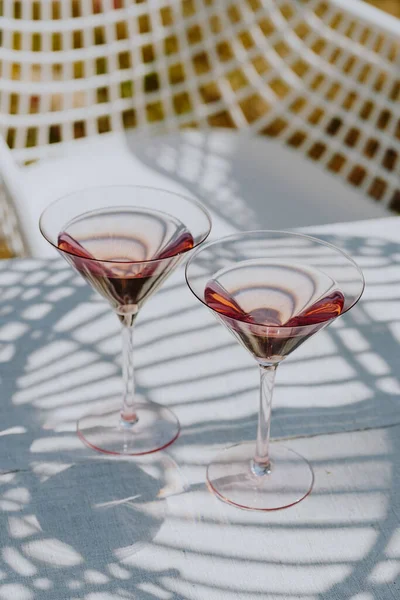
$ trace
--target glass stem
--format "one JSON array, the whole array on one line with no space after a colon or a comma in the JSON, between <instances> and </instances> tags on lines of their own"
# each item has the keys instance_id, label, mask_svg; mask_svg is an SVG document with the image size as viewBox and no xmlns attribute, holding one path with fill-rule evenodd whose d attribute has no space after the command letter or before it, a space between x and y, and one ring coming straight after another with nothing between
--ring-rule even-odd
<instances>
[{"instance_id":1,"label":"glass stem","mask_svg":"<svg viewBox=\"0 0 400 600\"><path fill-rule=\"evenodd\" d=\"M127 315L123 321L122 319L122 351L123 355L122 358L123 362L122 366L124 391L123 392L123 402L121 410L121 424L125 427L129 427L135 424L137 420L134 398L135 392L134 366L133 355L133 341L134 319L131 315Z\"/></svg>"},{"instance_id":2,"label":"glass stem","mask_svg":"<svg viewBox=\"0 0 400 600\"><path fill-rule=\"evenodd\" d=\"M270 426L272 398L274 386L277 364L269 366L260 366L260 406L258 420L256 451L251 467L253 474L260 476L270 473L271 467L269 456Z\"/></svg>"}]
</instances>

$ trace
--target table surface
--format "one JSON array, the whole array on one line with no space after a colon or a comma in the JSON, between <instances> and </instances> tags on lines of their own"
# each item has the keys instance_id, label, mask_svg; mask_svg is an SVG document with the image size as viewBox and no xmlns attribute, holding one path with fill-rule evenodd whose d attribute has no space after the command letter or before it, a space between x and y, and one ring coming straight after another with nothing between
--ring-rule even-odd
<instances>
[{"instance_id":1,"label":"table surface","mask_svg":"<svg viewBox=\"0 0 400 600\"><path fill-rule=\"evenodd\" d=\"M139 396L171 406L181 421L182 433L171 448L142 460L108 458L84 448L74 432L76 419L90 409L100 411L117 405L121 388L119 325L106 304L61 260L17 260L0 263L0 368L2 401L0 405L0 517L1 521L0 600L156 600L249 600L351 600L394 599L400 596L400 505L399 482L400 458L400 219L394 218L320 227L313 230L351 253L365 272L367 287L363 299L352 311L298 349L278 370L271 434L310 459L315 471L315 486L311 495L297 506L272 513L245 512L219 502L205 487L205 467L217 450L229 444L255 437L258 375L254 362L187 290L181 270L175 273L143 310L138 320L135 353ZM214 236L224 229L218 224Z\"/></svg>"}]
</instances>

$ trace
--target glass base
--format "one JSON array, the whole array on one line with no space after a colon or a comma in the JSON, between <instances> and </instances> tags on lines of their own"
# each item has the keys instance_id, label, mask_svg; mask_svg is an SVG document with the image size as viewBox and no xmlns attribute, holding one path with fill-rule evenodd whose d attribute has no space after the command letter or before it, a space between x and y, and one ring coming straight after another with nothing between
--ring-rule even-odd
<instances>
[{"instance_id":1,"label":"glass base","mask_svg":"<svg viewBox=\"0 0 400 600\"><path fill-rule=\"evenodd\" d=\"M208 467L207 472L207 482L212 491L223 501L243 509L268 511L281 509L289 507L299 502L309 494L313 486L314 476L311 466L302 456L278 443L270 443L270 470L263 475L255 475L252 470L252 462L255 452L255 442L250 442L232 446L222 451Z\"/></svg>"},{"instance_id":2,"label":"glass base","mask_svg":"<svg viewBox=\"0 0 400 600\"><path fill-rule=\"evenodd\" d=\"M100 452L116 455L144 455L164 449L176 440L180 431L180 424L174 413L167 408L158 404L149 402L141 404L135 406L137 420L134 424L123 423L119 413L115 412L102 415L93 415L85 416L77 422L77 433L81 440L89 447Z\"/></svg>"}]
</instances>

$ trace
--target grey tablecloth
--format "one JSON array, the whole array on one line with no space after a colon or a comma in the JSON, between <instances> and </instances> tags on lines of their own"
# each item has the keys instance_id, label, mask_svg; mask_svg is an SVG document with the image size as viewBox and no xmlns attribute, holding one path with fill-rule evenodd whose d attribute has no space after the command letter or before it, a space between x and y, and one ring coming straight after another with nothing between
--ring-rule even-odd
<instances>
[{"instance_id":1,"label":"grey tablecloth","mask_svg":"<svg viewBox=\"0 0 400 600\"><path fill-rule=\"evenodd\" d=\"M181 437L167 450L142 460L108 458L84 448L75 433L75 420L89 410L101 411L117 405L121 389L119 325L108 307L61 261L14 260L0 264L0 360L1 392L0 415L0 513L1 523L0 600L109 600L113 599L290 600L390 599L399 597L400 542L399 515L400 363L400 224L396 218L320 228L318 232L351 253L364 269L367 281L366 295L354 310L303 346L280 369L274 401L272 436L290 438L287 443L312 460L317 481L310 497L292 509L266 514L240 511L219 502L205 489L205 467L216 451L226 444L255 437L258 373L251 359L186 289L182 271L176 273L146 306L138 322L135 352L139 395L171 406L182 423Z\"/></svg>"}]
</instances>

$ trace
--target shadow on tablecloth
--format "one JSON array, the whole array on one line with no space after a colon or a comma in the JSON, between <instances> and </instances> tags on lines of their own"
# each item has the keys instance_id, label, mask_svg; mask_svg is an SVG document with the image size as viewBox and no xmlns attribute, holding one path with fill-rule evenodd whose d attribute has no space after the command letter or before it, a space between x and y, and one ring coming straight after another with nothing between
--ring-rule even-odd
<instances>
[{"instance_id":1,"label":"shadow on tablecloth","mask_svg":"<svg viewBox=\"0 0 400 600\"><path fill-rule=\"evenodd\" d=\"M394 426L400 422L399 352L400 258L399 245L381 239L334 235L326 238L350 253L364 268L368 289L361 303L334 326L315 337L280 367L273 420L274 437L317 437L295 440L314 463L318 480L313 494L297 508L273 515L245 515L217 502L204 488L204 468L218 445L254 438L258 371L248 356L186 289L181 271L172 278L142 312L137 332L138 393L145 399L160 401L172 406L181 419L183 433L168 453L159 454L145 464L135 461L104 461L82 447L74 432L76 418L90 410L105 410L117 405L120 392L118 323L109 310L63 262L19 261L0 264L1 307L0 314L1 405L1 502L2 554L0 598L27 600L158 598L315 598L327 600L368 598L390 599L396 586L398 547L392 544L397 532L399 429ZM358 431L352 437L339 435L347 431ZM360 431L382 427L378 432Z\"/></svg>"}]
</instances>

